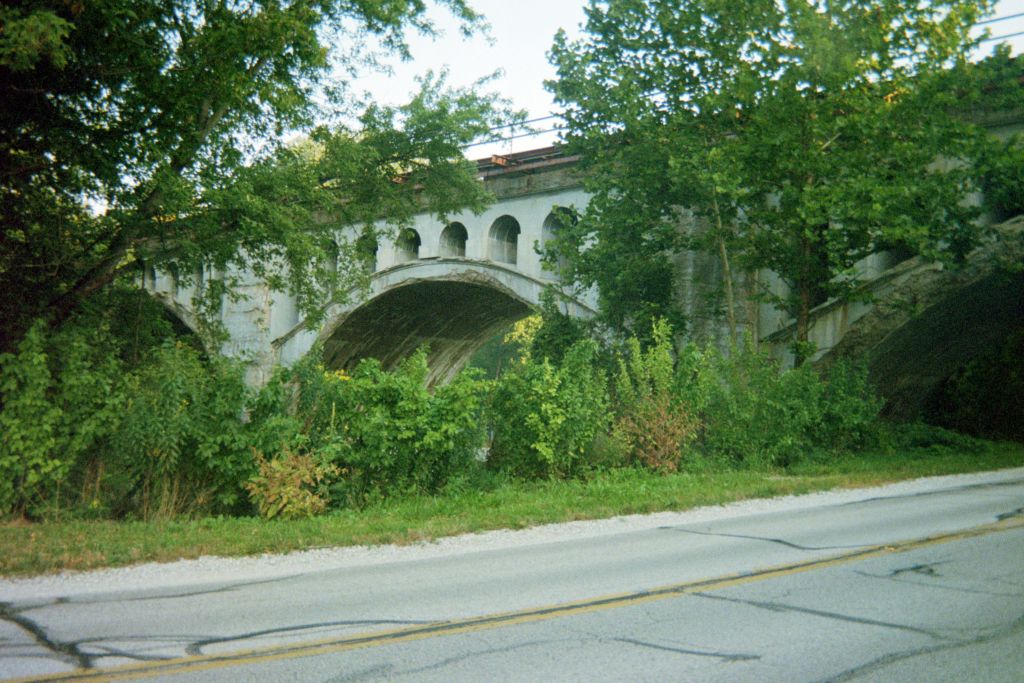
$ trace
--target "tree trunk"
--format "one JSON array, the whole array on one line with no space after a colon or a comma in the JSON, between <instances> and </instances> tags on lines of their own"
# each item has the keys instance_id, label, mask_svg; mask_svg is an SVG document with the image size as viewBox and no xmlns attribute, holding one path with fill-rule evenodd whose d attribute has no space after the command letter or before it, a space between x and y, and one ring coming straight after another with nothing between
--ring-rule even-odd
<instances>
[{"instance_id":1,"label":"tree trunk","mask_svg":"<svg viewBox=\"0 0 1024 683\"><path fill-rule=\"evenodd\" d=\"M805 234L800 237L800 249L802 262L800 268L800 276L795 284L797 293L796 330L794 344L794 366L799 367L807 361L810 355L809 343L810 312L812 305L812 287L813 283L811 266L812 248L811 240Z\"/></svg>"},{"instance_id":2,"label":"tree trunk","mask_svg":"<svg viewBox=\"0 0 1024 683\"><path fill-rule=\"evenodd\" d=\"M809 340L811 289L808 282L802 280L798 285L798 293L799 297L796 321L796 330L794 346L794 367L801 367L810 357Z\"/></svg>"},{"instance_id":3,"label":"tree trunk","mask_svg":"<svg viewBox=\"0 0 1024 683\"><path fill-rule=\"evenodd\" d=\"M744 278L744 290L743 294L745 303L745 308L748 327L750 331L750 342L755 351L759 350L761 333L760 322L759 297L759 271L746 271Z\"/></svg>"},{"instance_id":4,"label":"tree trunk","mask_svg":"<svg viewBox=\"0 0 1024 683\"><path fill-rule=\"evenodd\" d=\"M48 324L51 329L56 329L63 325L87 298L113 281L119 273L135 260L128 257L128 242L121 236L112 244L110 253L77 280L69 290L58 297L48 306L49 312Z\"/></svg>"},{"instance_id":5,"label":"tree trunk","mask_svg":"<svg viewBox=\"0 0 1024 683\"><path fill-rule=\"evenodd\" d=\"M735 309L731 267L727 247L723 238L719 236L719 255L722 262L725 285L725 293L730 340L734 348L737 344L737 335Z\"/></svg>"},{"instance_id":6,"label":"tree trunk","mask_svg":"<svg viewBox=\"0 0 1024 683\"><path fill-rule=\"evenodd\" d=\"M727 315L730 340L733 347L737 346L737 338L734 291L731 267L718 200L717 193L713 193L713 207L716 224L716 232L719 254L723 269Z\"/></svg>"}]
</instances>

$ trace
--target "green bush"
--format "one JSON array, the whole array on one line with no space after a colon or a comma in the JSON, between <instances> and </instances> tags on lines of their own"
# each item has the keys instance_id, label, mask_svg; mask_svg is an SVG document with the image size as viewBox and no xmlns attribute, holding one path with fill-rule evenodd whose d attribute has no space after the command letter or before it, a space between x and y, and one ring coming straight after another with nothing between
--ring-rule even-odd
<instances>
[{"instance_id":1,"label":"green bush","mask_svg":"<svg viewBox=\"0 0 1024 683\"><path fill-rule=\"evenodd\" d=\"M596 365L597 345L591 340L583 340L571 345L560 365L555 366L548 359L534 360L528 353L511 365L497 382L489 405L493 436L488 462L491 466L515 476L527 478L547 478L571 476L580 472L587 466L587 454L597 435L607 431L610 421L606 377Z\"/></svg>"},{"instance_id":2,"label":"green bush","mask_svg":"<svg viewBox=\"0 0 1024 683\"><path fill-rule=\"evenodd\" d=\"M120 477L109 482L121 513L136 513L145 518L170 517L184 513L232 511L243 501L242 485L255 470L246 429L242 420L248 396L240 364L221 358L204 361L197 350L182 342L168 341L151 353L145 363L127 379L130 399L121 422L112 436L112 454L108 457L120 467Z\"/></svg>"},{"instance_id":3,"label":"green bush","mask_svg":"<svg viewBox=\"0 0 1024 683\"><path fill-rule=\"evenodd\" d=\"M61 490L72 472L119 423L126 396L121 366L115 354L117 349L106 328L69 327L57 336L48 335L42 322L31 328L20 344L17 353L0 355L0 515L47 514L58 511L63 504ZM65 500L70 492L65 485Z\"/></svg>"},{"instance_id":4,"label":"green bush","mask_svg":"<svg viewBox=\"0 0 1024 683\"><path fill-rule=\"evenodd\" d=\"M651 343L645 352L641 347L640 341L634 336L627 343L627 354L618 358L619 368L615 383L615 392L617 417L613 432L626 450L628 461L659 471L676 471L683 454L683 448L696 437L698 421L675 388L675 369L671 329L666 321L658 320L652 330Z\"/></svg>"},{"instance_id":5,"label":"green bush","mask_svg":"<svg viewBox=\"0 0 1024 683\"><path fill-rule=\"evenodd\" d=\"M980 454L993 449L995 442L983 440L970 435L923 422L899 423L880 421L878 432L878 448L883 452L896 456L906 451L930 452L935 454L950 453L969 453Z\"/></svg>"},{"instance_id":6,"label":"green bush","mask_svg":"<svg viewBox=\"0 0 1024 683\"><path fill-rule=\"evenodd\" d=\"M869 381L867 364L843 359L832 365L824 376L818 416L812 435L813 442L817 448L837 452L845 452L877 446L879 437L879 415L884 402L875 392Z\"/></svg>"},{"instance_id":7,"label":"green bush","mask_svg":"<svg viewBox=\"0 0 1024 683\"><path fill-rule=\"evenodd\" d=\"M546 358L556 365L562 363L565 355L573 345L587 337L587 328L585 323L560 311L558 296L553 289L546 289L542 294L539 314L541 323L533 332L529 340L529 352L532 357L538 359Z\"/></svg>"},{"instance_id":8,"label":"green bush","mask_svg":"<svg viewBox=\"0 0 1024 683\"><path fill-rule=\"evenodd\" d=\"M711 348L702 351L690 346L681 354L677 382L678 390L683 399L697 411L701 421L700 448L706 458L735 465L759 468L784 467L814 452L838 453L871 444L877 432L877 418L881 403L873 394L868 383L866 368L862 365L837 363L824 380L810 365L784 371L769 357L748 347L735 349L727 355Z\"/></svg>"},{"instance_id":9,"label":"green bush","mask_svg":"<svg viewBox=\"0 0 1024 683\"><path fill-rule=\"evenodd\" d=\"M118 285L99 297L53 333L41 321L28 332L16 353L0 356L0 514L57 515L170 515L182 512L231 511L241 501L241 483L251 474L252 464L242 422L247 395L239 366L220 359L206 360L197 340L169 318L162 305L140 290Z\"/></svg>"},{"instance_id":10,"label":"green bush","mask_svg":"<svg viewBox=\"0 0 1024 683\"><path fill-rule=\"evenodd\" d=\"M707 364L701 371L712 373L711 381L704 382L709 390L703 412L704 429L703 448L711 458L757 468L785 466L813 448L812 432L818 420L822 387L816 374L807 366L782 373L777 364L768 357L749 349L736 349L732 354L726 355L712 351L706 352Z\"/></svg>"},{"instance_id":11,"label":"green bush","mask_svg":"<svg viewBox=\"0 0 1024 683\"><path fill-rule=\"evenodd\" d=\"M253 441L263 453L303 451L345 473L330 484L332 506L361 506L377 499L409 493L433 493L444 487L451 478L475 465L475 457L483 442L482 399L487 387L474 372L461 373L454 381L429 392L426 381L428 370L425 352L417 352L392 372L385 372L376 360L363 360L351 375L341 371L328 371L314 360L316 352L290 370L280 370L257 399L251 418L258 427Z\"/></svg>"}]
</instances>

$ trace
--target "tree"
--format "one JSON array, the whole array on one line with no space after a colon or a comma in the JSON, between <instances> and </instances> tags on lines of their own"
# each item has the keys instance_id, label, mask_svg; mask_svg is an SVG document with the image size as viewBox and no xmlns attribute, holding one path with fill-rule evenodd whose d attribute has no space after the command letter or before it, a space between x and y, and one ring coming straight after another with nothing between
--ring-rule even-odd
<instances>
[{"instance_id":1,"label":"tree","mask_svg":"<svg viewBox=\"0 0 1024 683\"><path fill-rule=\"evenodd\" d=\"M503 118L492 100L475 91L447 89L443 76L426 76L421 93L403 108L372 106L354 117L356 98L336 75L356 69L370 52L366 42L372 37L385 51L407 54L402 34L408 28L430 31L425 0L110 0L84 3L59 0L16 0L0 8L0 206L3 217L0 274L0 350L11 348L37 317L59 326L94 293L143 266L173 269L185 279L203 265L223 272L251 267L275 286L290 288L310 311L330 292L340 293L361 269L330 268L338 227L387 218L399 224L421 210L444 212L465 207L480 208L486 197L459 149ZM473 29L479 19L463 0L436 0ZM338 112L350 125L328 128L315 123ZM361 246L341 244L341 263L353 261ZM281 139L299 130L307 141L286 146Z\"/></svg>"},{"instance_id":2,"label":"tree","mask_svg":"<svg viewBox=\"0 0 1024 683\"><path fill-rule=\"evenodd\" d=\"M969 75L970 29L993 5L986 0L933 0L925 4L900 0L701 0L593 0L587 10L586 36L574 42L559 33L551 53L559 78L548 85L565 109L568 148L583 155L585 186L594 195L580 221L553 243L573 264L572 274L585 285L597 284L614 322L645 323L650 309L673 310L665 256L685 247L709 248L720 256L726 275L726 307L731 329L736 327L732 263L749 272L771 270L789 287L782 295L759 292L794 317L796 362L806 360L812 308L830 298L852 297L861 281L856 264L868 255L898 247L935 258L957 259L980 240L976 209L965 201L977 185L970 162L985 133L956 110L976 84ZM688 236L680 230L680 217L689 212L706 228Z\"/></svg>"}]
</instances>

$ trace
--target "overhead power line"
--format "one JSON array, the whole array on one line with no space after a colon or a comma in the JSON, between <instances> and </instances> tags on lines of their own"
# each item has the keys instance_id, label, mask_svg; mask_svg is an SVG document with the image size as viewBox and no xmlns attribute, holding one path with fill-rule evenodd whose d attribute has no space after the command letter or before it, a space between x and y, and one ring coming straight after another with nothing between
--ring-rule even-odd
<instances>
[{"instance_id":1,"label":"overhead power line","mask_svg":"<svg viewBox=\"0 0 1024 683\"><path fill-rule=\"evenodd\" d=\"M1024 17L1024 12L1019 13L1001 16L977 22L975 25L984 25L1008 20L1021 17Z\"/></svg>"},{"instance_id":2,"label":"overhead power line","mask_svg":"<svg viewBox=\"0 0 1024 683\"><path fill-rule=\"evenodd\" d=\"M1020 36L1024 36L1024 31L1018 31L1020 32L1011 33L998 36L995 36L983 39L979 42L990 42L997 41Z\"/></svg>"},{"instance_id":3,"label":"overhead power line","mask_svg":"<svg viewBox=\"0 0 1024 683\"><path fill-rule=\"evenodd\" d=\"M548 133L561 132L569 129L565 127L553 127L553 128L514 135L492 139L479 141L463 146L462 149L468 149L474 147L490 144L495 144L517 139L528 137L534 137Z\"/></svg>"},{"instance_id":4,"label":"overhead power line","mask_svg":"<svg viewBox=\"0 0 1024 683\"><path fill-rule=\"evenodd\" d=\"M499 125L490 128L489 130L492 131L507 128L513 128L561 117L552 114L523 121Z\"/></svg>"}]
</instances>

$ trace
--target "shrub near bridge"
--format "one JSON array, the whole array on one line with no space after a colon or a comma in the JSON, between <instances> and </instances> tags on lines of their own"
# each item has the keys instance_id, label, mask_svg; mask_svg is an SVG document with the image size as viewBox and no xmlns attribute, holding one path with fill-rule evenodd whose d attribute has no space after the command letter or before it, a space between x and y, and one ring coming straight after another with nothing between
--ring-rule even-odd
<instances>
[{"instance_id":1,"label":"shrub near bridge","mask_svg":"<svg viewBox=\"0 0 1024 683\"><path fill-rule=\"evenodd\" d=\"M241 485L254 470L241 417L248 397L239 364L220 358L208 359L193 345L177 338L158 316L134 325L127 312L151 312L158 304L131 292L116 292L105 309L85 312L54 334L38 323L26 336L15 353L0 355L0 516L57 517L68 513L101 516L154 518L188 514L239 512L246 508Z\"/></svg>"},{"instance_id":2,"label":"shrub near bridge","mask_svg":"<svg viewBox=\"0 0 1024 683\"><path fill-rule=\"evenodd\" d=\"M592 339L577 341L569 348L560 364L556 365L546 358L538 360L526 352L511 365L497 382L490 403L490 416L493 429L493 437L488 464L497 469L522 478L552 478L573 476L587 468L589 455L597 437L608 432L610 420L606 376L596 363L597 345Z\"/></svg>"},{"instance_id":3,"label":"shrub near bridge","mask_svg":"<svg viewBox=\"0 0 1024 683\"><path fill-rule=\"evenodd\" d=\"M618 416L612 433L625 449L629 462L657 471L670 472L678 469L684 448L696 438L699 421L676 387L676 376L670 325L664 320L658 320L653 326L650 346L645 351L637 337L631 337L626 343L626 354L618 359L619 368L615 383L615 392Z\"/></svg>"},{"instance_id":4,"label":"shrub near bridge","mask_svg":"<svg viewBox=\"0 0 1024 683\"><path fill-rule=\"evenodd\" d=\"M15 353L0 355L0 516L11 514L38 516L59 506L61 487L66 485L76 467L117 425L126 400L119 364L104 343L105 331L99 328L86 335L77 334L78 330L66 330L60 340L63 353L59 357L51 351L54 345L40 323L28 332Z\"/></svg>"},{"instance_id":5,"label":"shrub near bridge","mask_svg":"<svg viewBox=\"0 0 1024 683\"><path fill-rule=\"evenodd\" d=\"M824 376L808 365L784 370L770 356L747 346L725 354L712 347L701 350L688 345L680 355L677 371L677 386L683 400L701 420L700 434L696 446L707 462L758 469L786 467L811 454L833 455L869 445L877 433L877 420L881 405L868 384L866 366L839 362Z\"/></svg>"},{"instance_id":6,"label":"shrub near bridge","mask_svg":"<svg viewBox=\"0 0 1024 683\"><path fill-rule=\"evenodd\" d=\"M594 340L575 341L557 364L525 353L493 384L466 372L450 384L428 392L426 354L419 352L389 373L372 360L362 363L350 374L327 371L312 355L289 369L283 369L255 396L243 386L239 365L204 357L198 349L161 334L127 354L109 326L81 324L52 338L39 329L28 335L17 353L0 357L0 515L56 516L68 511L95 516L154 518L251 510L250 501L266 516L307 516L328 508L360 507L381 499L440 492L453 481L472 481L485 424L494 428L489 466L522 478L561 478L631 464L665 472L688 466L784 468L808 453L861 448L875 438L878 400L871 398L863 368L838 366L824 380L808 367L783 372L767 358L746 349L727 355L689 345L673 356L669 326L659 323L646 350L634 338L619 365L613 404Z\"/></svg>"},{"instance_id":7,"label":"shrub near bridge","mask_svg":"<svg viewBox=\"0 0 1024 683\"><path fill-rule=\"evenodd\" d=\"M263 460L281 459L310 472L329 472L330 476L316 477L316 486L324 488L330 507L359 507L378 499L406 494L439 492L451 478L474 466L474 458L483 440L482 399L486 386L475 373L461 373L452 383L428 391L426 353L420 350L389 373L375 360L363 360L352 373L326 370L312 355L289 370L280 370L259 396L251 415L257 452ZM275 482L302 481L286 477L287 463L268 468L249 488L256 501L279 497L284 494L268 490ZM275 476L264 476L273 469Z\"/></svg>"},{"instance_id":8,"label":"shrub near bridge","mask_svg":"<svg viewBox=\"0 0 1024 683\"><path fill-rule=\"evenodd\" d=\"M684 466L737 467L760 469L784 468L811 454L835 454L871 445L877 436L877 417L882 404L869 387L866 366L839 361L824 376L808 365L783 370L775 360L748 345L735 347L727 354L712 346L701 348L689 343L674 354L671 329L665 320L655 321L646 349L635 336L629 339L619 361L614 402L617 418L613 434L626 450L627 462L665 473Z\"/></svg>"},{"instance_id":9,"label":"shrub near bridge","mask_svg":"<svg viewBox=\"0 0 1024 683\"><path fill-rule=\"evenodd\" d=\"M241 419L250 393L244 382L241 364L219 357L204 360L196 349L182 342L169 340L149 353L147 361L125 379L130 397L119 425L110 436L110 447L105 456L109 468L108 483L115 512L136 514L144 518L169 518L184 514L238 512L247 510L242 484L255 470L245 423Z\"/></svg>"},{"instance_id":10,"label":"shrub near bridge","mask_svg":"<svg viewBox=\"0 0 1024 683\"><path fill-rule=\"evenodd\" d=\"M576 342L558 363L533 357L531 339L539 324L538 320L520 330L525 350L497 381L489 408L494 435L488 465L521 478L564 478L590 471L630 465L665 473L684 468L723 468L768 469L785 468L811 455L831 456L870 445L877 436L877 418L881 405L868 384L865 366L838 362L825 376L809 366L783 370L775 360L748 345L736 347L729 353L688 343L675 353L670 324L663 320L655 321L646 346L635 336L627 340L618 360L612 400L594 340Z\"/></svg>"}]
</instances>

